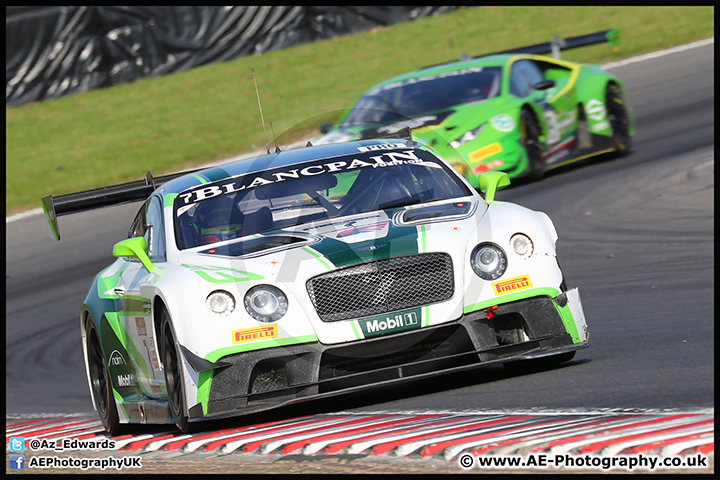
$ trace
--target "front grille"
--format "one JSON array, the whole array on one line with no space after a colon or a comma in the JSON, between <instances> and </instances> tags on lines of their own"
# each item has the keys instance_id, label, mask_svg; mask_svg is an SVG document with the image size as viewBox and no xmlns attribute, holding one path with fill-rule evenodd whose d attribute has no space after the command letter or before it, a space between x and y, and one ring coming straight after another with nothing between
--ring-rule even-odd
<instances>
[{"instance_id":1,"label":"front grille","mask_svg":"<svg viewBox=\"0 0 720 480\"><path fill-rule=\"evenodd\" d=\"M428 253L378 260L344 268L312 278L307 283L307 290L321 320L327 322L331 322L395 311L447 300L453 296L454 287L452 261L450 255L443 253Z\"/></svg>"}]
</instances>

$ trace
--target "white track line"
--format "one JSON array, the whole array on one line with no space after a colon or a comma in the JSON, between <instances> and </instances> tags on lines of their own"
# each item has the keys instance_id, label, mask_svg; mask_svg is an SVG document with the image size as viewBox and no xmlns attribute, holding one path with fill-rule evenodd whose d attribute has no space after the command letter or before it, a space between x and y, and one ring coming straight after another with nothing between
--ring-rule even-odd
<instances>
[{"instance_id":1,"label":"white track line","mask_svg":"<svg viewBox=\"0 0 720 480\"><path fill-rule=\"evenodd\" d=\"M645 54L620 61L603 64L602 67L606 69L614 68L655 58L704 46L714 43L714 37L707 39L676 47ZM6 224L18 220L43 213L42 207L31 210L6 217ZM208 167L227 163L244 158L249 158L263 152L259 151L251 154L245 154L216 162L206 165Z\"/></svg>"},{"instance_id":2,"label":"white track line","mask_svg":"<svg viewBox=\"0 0 720 480\"><path fill-rule=\"evenodd\" d=\"M714 43L714 37L702 40L688 44L646 54L615 62L606 63L601 66L605 69L614 68L664 56L667 55L684 51L691 49L709 45Z\"/></svg>"}]
</instances>

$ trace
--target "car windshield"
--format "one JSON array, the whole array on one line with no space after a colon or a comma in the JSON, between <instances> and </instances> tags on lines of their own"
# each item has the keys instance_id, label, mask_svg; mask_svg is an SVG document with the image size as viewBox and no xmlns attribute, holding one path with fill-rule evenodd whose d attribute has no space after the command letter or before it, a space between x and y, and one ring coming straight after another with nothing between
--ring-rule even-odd
<instances>
[{"instance_id":1,"label":"car windshield","mask_svg":"<svg viewBox=\"0 0 720 480\"><path fill-rule=\"evenodd\" d=\"M473 194L453 170L426 150L408 148L404 143L361 147L358 154L327 158L229 178L192 188L178 195L174 201L174 226L178 249L186 249L329 218L405 206L438 200L464 197Z\"/></svg>"},{"instance_id":2,"label":"car windshield","mask_svg":"<svg viewBox=\"0 0 720 480\"><path fill-rule=\"evenodd\" d=\"M412 78L392 83L370 91L361 97L341 124L341 128L364 126L393 121L398 119L414 117L432 112L446 110L458 105L482 101L499 95L501 83L501 67L472 67L439 74Z\"/></svg>"}]
</instances>

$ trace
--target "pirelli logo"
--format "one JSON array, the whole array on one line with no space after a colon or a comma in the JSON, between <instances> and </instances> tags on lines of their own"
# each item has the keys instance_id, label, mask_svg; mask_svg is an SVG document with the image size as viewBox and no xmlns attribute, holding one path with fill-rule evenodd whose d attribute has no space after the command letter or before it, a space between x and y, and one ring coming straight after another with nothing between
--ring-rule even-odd
<instances>
[{"instance_id":1,"label":"pirelli logo","mask_svg":"<svg viewBox=\"0 0 720 480\"><path fill-rule=\"evenodd\" d=\"M269 325L267 326L255 327L232 331L232 341L233 345L243 343L266 339L277 338L278 334L277 325Z\"/></svg>"},{"instance_id":2,"label":"pirelli logo","mask_svg":"<svg viewBox=\"0 0 720 480\"><path fill-rule=\"evenodd\" d=\"M492 283L493 288L496 296L505 294L533 287L529 275L524 275L522 276Z\"/></svg>"},{"instance_id":3,"label":"pirelli logo","mask_svg":"<svg viewBox=\"0 0 720 480\"><path fill-rule=\"evenodd\" d=\"M502 152L502 147L498 141L494 143L486 146L474 151L469 154L469 158L472 163L475 163L491 156L498 154Z\"/></svg>"}]
</instances>

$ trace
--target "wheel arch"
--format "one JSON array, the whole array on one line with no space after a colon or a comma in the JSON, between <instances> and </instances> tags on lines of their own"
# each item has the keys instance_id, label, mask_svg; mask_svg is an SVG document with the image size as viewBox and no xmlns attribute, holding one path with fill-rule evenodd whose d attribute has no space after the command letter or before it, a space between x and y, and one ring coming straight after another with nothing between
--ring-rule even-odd
<instances>
[{"instance_id":1,"label":"wheel arch","mask_svg":"<svg viewBox=\"0 0 720 480\"><path fill-rule=\"evenodd\" d=\"M161 343L162 337L162 314L167 308L165 301L160 295L156 295L153 299L153 326L155 337L157 340L159 348L163 348L159 344Z\"/></svg>"},{"instance_id":2,"label":"wheel arch","mask_svg":"<svg viewBox=\"0 0 720 480\"><path fill-rule=\"evenodd\" d=\"M89 362L88 337L90 331L94 329L97 333L98 328L90 310L86 305L83 305L81 312L81 334L83 353L83 361L84 361L86 377L91 396L91 400L94 410L97 411L95 393L92 387L92 381ZM100 345L102 350L102 342L100 338Z\"/></svg>"}]
</instances>

